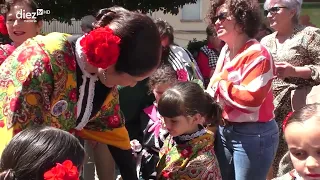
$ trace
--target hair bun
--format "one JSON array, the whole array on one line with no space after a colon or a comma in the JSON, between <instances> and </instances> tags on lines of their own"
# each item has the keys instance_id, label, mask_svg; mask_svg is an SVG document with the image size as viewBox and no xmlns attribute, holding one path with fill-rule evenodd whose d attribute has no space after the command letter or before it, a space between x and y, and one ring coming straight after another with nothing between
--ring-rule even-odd
<instances>
[{"instance_id":1,"label":"hair bun","mask_svg":"<svg viewBox=\"0 0 320 180\"><path fill-rule=\"evenodd\" d=\"M103 27L111 23L115 18L117 14L116 12L111 10L107 8L106 9L102 9L97 13L96 18L97 22L94 24L95 28Z\"/></svg>"},{"instance_id":2,"label":"hair bun","mask_svg":"<svg viewBox=\"0 0 320 180\"><path fill-rule=\"evenodd\" d=\"M0 180L15 180L15 175L13 170L11 169L7 169L9 170L6 170L0 173Z\"/></svg>"}]
</instances>

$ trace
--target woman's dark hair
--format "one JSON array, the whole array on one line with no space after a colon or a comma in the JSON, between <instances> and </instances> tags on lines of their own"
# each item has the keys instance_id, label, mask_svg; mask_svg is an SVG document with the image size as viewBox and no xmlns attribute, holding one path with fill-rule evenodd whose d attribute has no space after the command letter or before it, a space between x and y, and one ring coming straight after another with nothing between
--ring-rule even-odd
<instances>
[{"instance_id":1,"label":"woman's dark hair","mask_svg":"<svg viewBox=\"0 0 320 180\"><path fill-rule=\"evenodd\" d=\"M169 39L169 44L173 44L174 42L174 30L172 26L166 21L161 19L157 19L156 21L155 19L155 23L159 31L161 39L163 37L168 37Z\"/></svg>"},{"instance_id":2,"label":"woman's dark hair","mask_svg":"<svg viewBox=\"0 0 320 180\"><path fill-rule=\"evenodd\" d=\"M213 21L213 20L216 15L218 8L222 6L222 5L226 5L226 7L232 17L234 17L237 24L241 27L242 31L246 34L251 38L254 38L255 36L259 31L262 21L261 15L262 15L259 5L257 0L210 0L212 1L212 5L208 16L209 16L210 20Z\"/></svg>"},{"instance_id":3,"label":"woman's dark hair","mask_svg":"<svg viewBox=\"0 0 320 180\"><path fill-rule=\"evenodd\" d=\"M163 83L167 83L174 84L178 82L177 72L173 69L171 65L167 64L162 64L149 78L148 82L149 90L152 91L155 86Z\"/></svg>"},{"instance_id":4,"label":"woman's dark hair","mask_svg":"<svg viewBox=\"0 0 320 180\"><path fill-rule=\"evenodd\" d=\"M161 50L160 36L156 26L152 19L146 15L136 12L129 11L121 7L110 7L112 8L101 9L98 13L96 17L97 21L94 26L95 28L107 26L108 25L114 32L114 34L121 38L120 49L120 53L119 57L115 66L116 71L120 72L124 72L129 74L133 76L140 76L145 74L156 68L160 64Z\"/></svg>"},{"instance_id":5,"label":"woman's dark hair","mask_svg":"<svg viewBox=\"0 0 320 180\"><path fill-rule=\"evenodd\" d=\"M54 167L58 163L62 163L66 160L71 160L75 166L77 166L79 171L84 162L85 153L83 148L78 139L68 132L51 127L38 126L34 126L23 131L14 136L5 149L2 154L0 162L0 180L43 180L44 173Z\"/></svg>"},{"instance_id":6,"label":"woman's dark hair","mask_svg":"<svg viewBox=\"0 0 320 180\"><path fill-rule=\"evenodd\" d=\"M191 82L179 82L174 86L165 91L161 97L158 104L158 110L160 114L164 117L172 118L179 116L192 116L198 113L206 118L207 124L216 125L220 123L222 116L222 109L219 104L214 101L212 97L201 88L197 83Z\"/></svg>"},{"instance_id":7,"label":"woman's dark hair","mask_svg":"<svg viewBox=\"0 0 320 180\"><path fill-rule=\"evenodd\" d=\"M308 120L309 119L314 116L320 116L320 103L316 103L314 104L309 104L300 109L297 110L293 112L291 116L288 119L285 125L286 126L287 126L292 123L297 122L301 122L301 123Z\"/></svg>"},{"instance_id":8,"label":"woman's dark hair","mask_svg":"<svg viewBox=\"0 0 320 180\"><path fill-rule=\"evenodd\" d=\"M37 3L33 0L14 0L10 1L2 0L6 2L2 3L5 5L0 8L4 9L4 12L6 12L4 17L6 18L7 14L11 10L12 6L18 3L23 3L30 7L31 12L37 12L37 10L39 7ZM39 15L35 14L35 15L37 22L43 19L43 15Z\"/></svg>"}]
</instances>

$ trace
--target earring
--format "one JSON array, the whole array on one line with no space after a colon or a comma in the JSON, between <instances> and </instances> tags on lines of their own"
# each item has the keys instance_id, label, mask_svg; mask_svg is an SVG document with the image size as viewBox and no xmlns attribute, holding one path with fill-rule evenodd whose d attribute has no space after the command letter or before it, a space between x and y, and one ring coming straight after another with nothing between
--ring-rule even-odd
<instances>
[{"instance_id":1,"label":"earring","mask_svg":"<svg viewBox=\"0 0 320 180\"><path fill-rule=\"evenodd\" d=\"M105 82L107 81L107 74L106 70L103 70L102 74Z\"/></svg>"}]
</instances>

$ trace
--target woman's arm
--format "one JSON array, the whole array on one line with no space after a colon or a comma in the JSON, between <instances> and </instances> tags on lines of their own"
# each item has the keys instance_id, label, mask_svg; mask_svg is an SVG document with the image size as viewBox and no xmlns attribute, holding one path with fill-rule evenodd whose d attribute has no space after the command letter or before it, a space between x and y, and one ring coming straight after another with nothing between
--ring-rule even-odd
<instances>
[{"instance_id":1,"label":"woman's arm","mask_svg":"<svg viewBox=\"0 0 320 180\"><path fill-rule=\"evenodd\" d=\"M309 79L310 77L314 80L318 82L320 82L320 29L318 29L312 33L312 36L310 40L310 44L309 42L308 45L307 49L309 57L313 60L313 65L305 66L308 67L310 69L310 73L308 77ZM301 74L303 74L302 72Z\"/></svg>"},{"instance_id":2,"label":"woman's arm","mask_svg":"<svg viewBox=\"0 0 320 180\"><path fill-rule=\"evenodd\" d=\"M289 67L287 68L291 69L291 73L289 73L287 77L297 77L305 79L312 79L316 81L320 82L320 31L318 28L316 31L312 31L312 34L309 41L308 42L307 50L308 54L308 58L312 60L313 63L305 66Z\"/></svg>"},{"instance_id":3,"label":"woman's arm","mask_svg":"<svg viewBox=\"0 0 320 180\"><path fill-rule=\"evenodd\" d=\"M312 72L311 68L304 66L306 67L294 67L293 77L299 77L305 79L310 79L311 77Z\"/></svg>"},{"instance_id":4,"label":"woman's arm","mask_svg":"<svg viewBox=\"0 0 320 180\"><path fill-rule=\"evenodd\" d=\"M217 80L213 86L213 88L216 88L216 94L219 94L219 98L223 98L226 103L241 111L250 113L258 110L265 99L271 88L272 81L274 77L274 65L271 57L266 50L259 52L255 52L247 57L243 57L247 61L242 63L244 67L243 68L239 85L233 82L223 77L227 77L231 74L226 70L217 76Z\"/></svg>"}]
</instances>

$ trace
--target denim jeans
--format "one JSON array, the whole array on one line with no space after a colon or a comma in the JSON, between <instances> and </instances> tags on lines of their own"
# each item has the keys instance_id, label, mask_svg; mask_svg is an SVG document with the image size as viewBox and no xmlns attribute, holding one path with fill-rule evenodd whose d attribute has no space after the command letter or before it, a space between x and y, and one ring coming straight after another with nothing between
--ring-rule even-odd
<instances>
[{"instance_id":1,"label":"denim jeans","mask_svg":"<svg viewBox=\"0 0 320 180\"><path fill-rule=\"evenodd\" d=\"M279 131L277 123L274 120L264 123L255 122L251 123L233 123L229 126L219 126L216 141L216 152L223 180L266 180L269 169L271 166L278 148L279 138Z\"/></svg>"}]
</instances>

